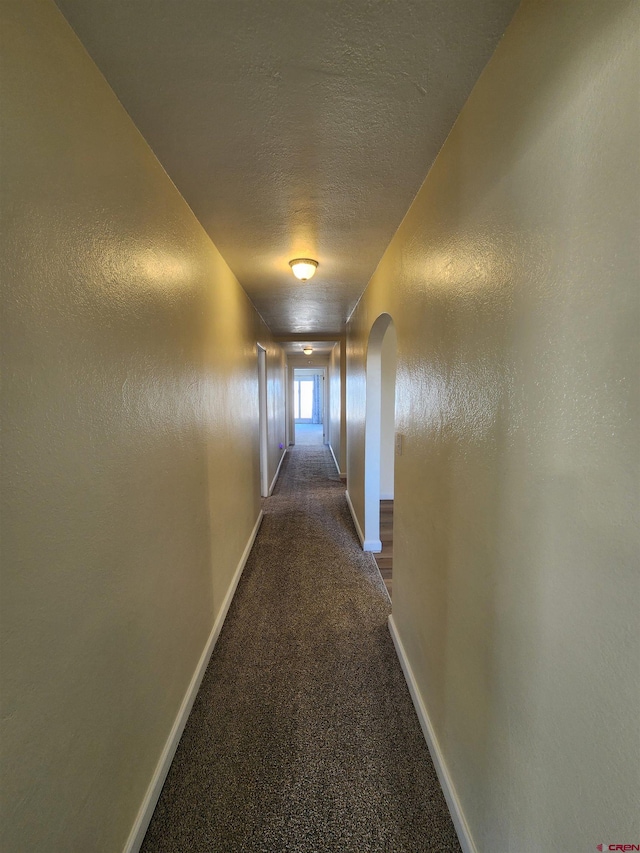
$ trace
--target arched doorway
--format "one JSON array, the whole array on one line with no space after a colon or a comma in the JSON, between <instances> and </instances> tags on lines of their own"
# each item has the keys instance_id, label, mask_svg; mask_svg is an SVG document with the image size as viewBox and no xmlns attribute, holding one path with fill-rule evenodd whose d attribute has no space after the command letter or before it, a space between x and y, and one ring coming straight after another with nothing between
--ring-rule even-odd
<instances>
[{"instance_id":1,"label":"arched doorway","mask_svg":"<svg viewBox=\"0 0 640 853\"><path fill-rule=\"evenodd\" d=\"M259 452L260 474L260 491L262 497L269 497L268 465L268 446L267 427L268 423L267 408L267 384L266 361L266 349L262 345L257 343L258 367L259 411Z\"/></svg>"},{"instance_id":2,"label":"arched doorway","mask_svg":"<svg viewBox=\"0 0 640 853\"><path fill-rule=\"evenodd\" d=\"M390 314L382 314L376 320L370 332L367 350L366 369L365 471L364 486L364 550L379 553L382 549L380 534L380 499L388 501L394 499L394 462L396 343L395 328Z\"/></svg>"}]
</instances>

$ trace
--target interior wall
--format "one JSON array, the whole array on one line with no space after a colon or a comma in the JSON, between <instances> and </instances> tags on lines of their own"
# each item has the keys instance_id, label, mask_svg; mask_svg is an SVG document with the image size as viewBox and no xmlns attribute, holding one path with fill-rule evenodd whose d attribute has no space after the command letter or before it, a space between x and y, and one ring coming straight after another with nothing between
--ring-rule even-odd
<instances>
[{"instance_id":1,"label":"interior wall","mask_svg":"<svg viewBox=\"0 0 640 853\"><path fill-rule=\"evenodd\" d=\"M525 0L469 99L351 319L348 332L348 489L359 520L363 519L365 376L366 341L375 318L385 311L393 317L398 337L397 431L403 435L403 453L396 461L393 617L477 849L483 853L537 853L544 848L579 853L603 839L638 839L638 574L638 252L637 227L639 216L638 103L640 8L636 2L553 3Z\"/></svg>"},{"instance_id":2,"label":"interior wall","mask_svg":"<svg viewBox=\"0 0 640 853\"><path fill-rule=\"evenodd\" d=\"M239 285L53 3L48 0L4 0L2 13L2 189L3 399L1 664L3 736L1 844L6 853L64 850L118 851L125 843L260 510L256 339L268 346L272 474L284 436L284 358Z\"/></svg>"},{"instance_id":3,"label":"interior wall","mask_svg":"<svg viewBox=\"0 0 640 853\"><path fill-rule=\"evenodd\" d=\"M390 323L383 338L381 350L381 418L380 441L381 454L380 467L380 500L389 500L394 498L394 472L395 450L394 442L395 424L395 389L397 337L394 325Z\"/></svg>"}]
</instances>

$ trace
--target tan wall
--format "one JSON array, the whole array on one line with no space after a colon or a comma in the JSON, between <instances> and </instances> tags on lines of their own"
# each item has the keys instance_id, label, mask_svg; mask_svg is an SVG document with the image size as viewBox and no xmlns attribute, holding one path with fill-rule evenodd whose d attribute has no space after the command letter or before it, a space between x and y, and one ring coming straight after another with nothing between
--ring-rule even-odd
<instances>
[{"instance_id":1,"label":"tan wall","mask_svg":"<svg viewBox=\"0 0 640 853\"><path fill-rule=\"evenodd\" d=\"M121 851L259 512L257 338L269 347L272 437L284 442L284 359L234 278L54 5L46 0L3 0L2 191L3 389L2 550L2 850L7 852ZM271 446L271 468L274 473L278 452Z\"/></svg>"},{"instance_id":2,"label":"tan wall","mask_svg":"<svg viewBox=\"0 0 640 853\"><path fill-rule=\"evenodd\" d=\"M638 443L638 104L640 5L635 2L525 2L470 98L351 320L348 339L349 492L361 521L363 517L364 358L369 330L382 311L391 314L398 334L398 431L404 434L403 456L396 458L393 615L479 852L491 853L579 852L607 840L635 842L639 836L637 800L640 762L638 734Z\"/></svg>"}]
</instances>

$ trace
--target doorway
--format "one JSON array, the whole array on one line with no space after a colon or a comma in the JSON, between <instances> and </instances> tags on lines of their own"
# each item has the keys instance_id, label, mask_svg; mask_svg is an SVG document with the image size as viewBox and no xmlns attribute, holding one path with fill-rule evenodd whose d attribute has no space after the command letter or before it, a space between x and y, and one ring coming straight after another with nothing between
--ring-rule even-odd
<instances>
[{"instance_id":1,"label":"doorway","mask_svg":"<svg viewBox=\"0 0 640 853\"><path fill-rule=\"evenodd\" d=\"M260 477L260 488L261 498L269 497L268 462L267 409L267 382L266 359L266 349L261 345L257 343L258 367L259 411L259 455Z\"/></svg>"},{"instance_id":2,"label":"doorway","mask_svg":"<svg viewBox=\"0 0 640 853\"><path fill-rule=\"evenodd\" d=\"M388 527L390 514L392 527L394 491L395 438L395 391L397 339L391 315L383 314L377 318L370 331L366 361L366 396L364 506L364 536L363 549L378 554L384 550L381 538L381 499L385 516L384 526ZM393 538L385 530L385 538L392 547ZM390 572L386 588L390 589Z\"/></svg>"},{"instance_id":3,"label":"doorway","mask_svg":"<svg viewBox=\"0 0 640 853\"><path fill-rule=\"evenodd\" d=\"M295 443L303 445L323 445L325 440L325 407L326 403L325 382L325 368L295 368L293 372L293 398L292 403L295 434Z\"/></svg>"}]
</instances>

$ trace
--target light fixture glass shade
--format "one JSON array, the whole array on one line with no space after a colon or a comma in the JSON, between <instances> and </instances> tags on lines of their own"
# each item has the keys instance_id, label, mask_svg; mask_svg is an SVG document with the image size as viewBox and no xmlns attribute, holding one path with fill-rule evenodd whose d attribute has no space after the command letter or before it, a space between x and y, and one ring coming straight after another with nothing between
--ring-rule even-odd
<instances>
[{"instance_id":1,"label":"light fixture glass shade","mask_svg":"<svg viewBox=\"0 0 640 853\"><path fill-rule=\"evenodd\" d=\"M308 281L314 274L318 265L318 261L307 258L299 258L290 261L289 264L291 267L294 275L301 281Z\"/></svg>"},{"instance_id":2,"label":"light fixture glass shade","mask_svg":"<svg viewBox=\"0 0 640 853\"><path fill-rule=\"evenodd\" d=\"M303 353L308 356L310 356L313 352L313 351L312 347L308 346L303 348Z\"/></svg>"}]
</instances>

